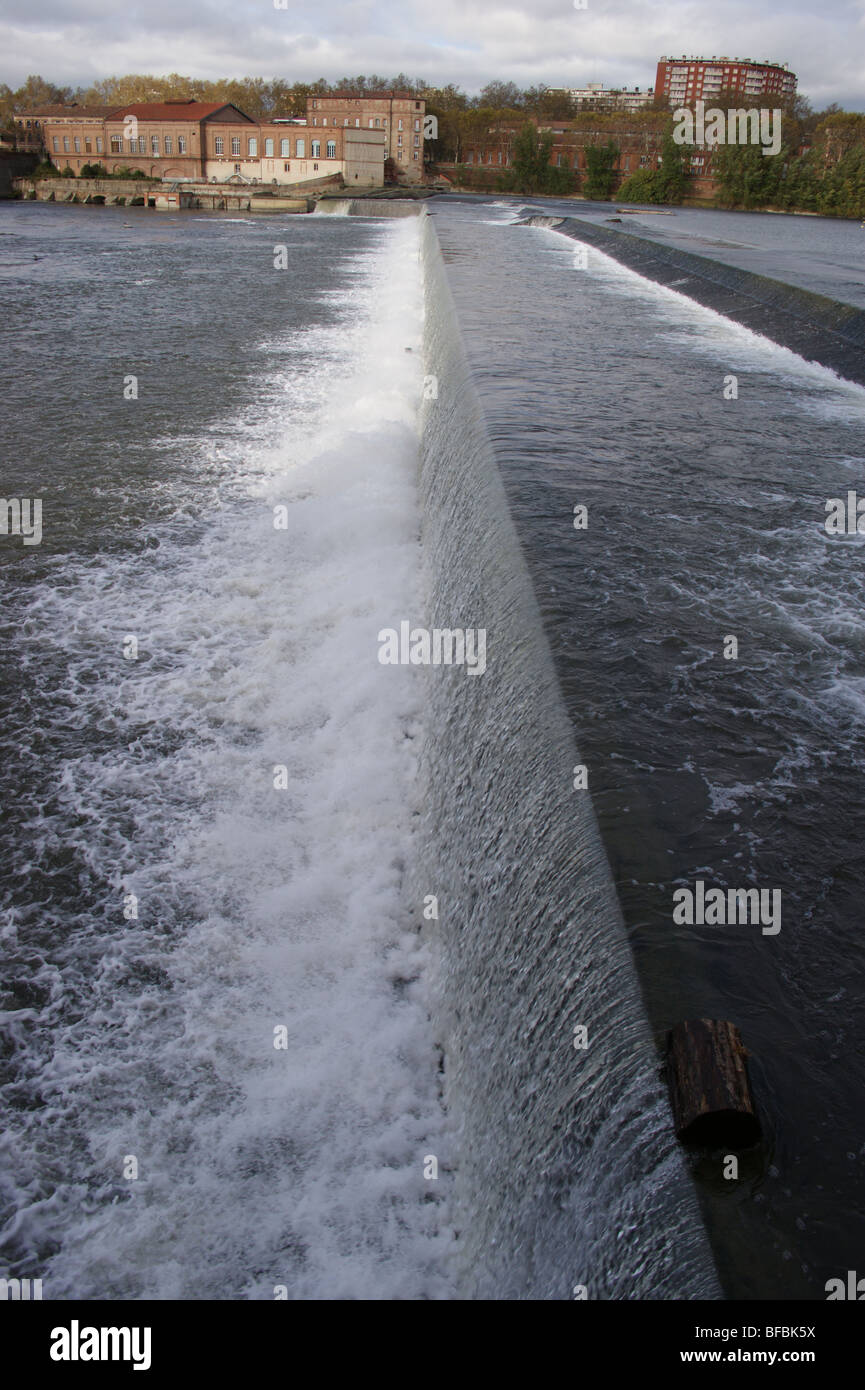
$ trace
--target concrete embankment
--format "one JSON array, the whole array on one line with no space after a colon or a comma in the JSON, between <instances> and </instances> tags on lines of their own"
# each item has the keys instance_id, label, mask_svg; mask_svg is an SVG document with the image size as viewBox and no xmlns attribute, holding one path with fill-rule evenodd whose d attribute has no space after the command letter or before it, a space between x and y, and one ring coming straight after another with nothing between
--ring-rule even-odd
<instances>
[{"instance_id":1,"label":"concrete embankment","mask_svg":"<svg viewBox=\"0 0 865 1390\"><path fill-rule=\"evenodd\" d=\"M306 185L283 185L276 187L244 184L173 183L145 180L63 178L35 180L24 177L13 180L12 186L16 196L25 200L149 207L159 210L245 211L271 213L306 213L312 210L314 195L333 190L336 185L333 178Z\"/></svg>"},{"instance_id":2,"label":"concrete embankment","mask_svg":"<svg viewBox=\"0 0 865 1390\"><path fill-rule=\"evenodd\" d=\"M865 311L836 300L763 276L628 233L601 228L581 219L538 216L525 207L523 225L547 226L570 238L596 248L646 278L678 292L789 349L805 359L826 366L847 379L865 385Z\"/></svg>"}]
</instances>

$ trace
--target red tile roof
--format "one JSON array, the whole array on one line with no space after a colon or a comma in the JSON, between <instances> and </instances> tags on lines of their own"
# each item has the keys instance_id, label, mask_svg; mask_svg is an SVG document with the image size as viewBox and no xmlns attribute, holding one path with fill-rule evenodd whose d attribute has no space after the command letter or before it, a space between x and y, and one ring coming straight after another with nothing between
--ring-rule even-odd
<instances>
[{"instance_id":1,"label":"red tile roof","mask_svg":"<svg viewBox=\"0 0 865 1390\"><path fill-rule=\"evenodd\" d=\"M119 109L116 105L110 106L84 106L73 103L63 105L59 104L42 106L24 111L14 112L14 118L51 117L67 116L72 117L94 117L105 118Z\"/></svg>"},{"instance_id":2,"label":"red tile roof","mask_svg":"<svg viewBox=\"0 0 865 1390\"><path fill-rule=\"evenodd\" d=\"M174 119L201 120L234 104L226 102L200 102L192 100L184 101L173 102L143 103L135 103L113 108L114 119L128 115L132 115L141 120L169 120ZM250 119L235 107L241 117L246 120Z\"/></svg>"}]
</instances>

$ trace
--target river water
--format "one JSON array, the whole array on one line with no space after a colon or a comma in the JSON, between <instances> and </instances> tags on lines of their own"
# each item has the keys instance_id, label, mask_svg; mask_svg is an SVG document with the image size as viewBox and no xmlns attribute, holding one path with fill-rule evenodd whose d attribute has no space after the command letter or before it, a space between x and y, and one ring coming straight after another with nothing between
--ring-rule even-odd
<instances>
[{"instance_id":1,"label":"river water","mask_svg":"<svg viewBox=\"0 0 865 1390\"><path fill-rule=\"evenodd\" d=\"M595 253L575 271L572 243L547 228L516 226L505 203L441 199L430 218L251 218L14 204L0 207L0 278L12 351L5 390L3 495L43 500L42 544L0 537L3 602L3 1096L2 1254L8 1274L43 1278L50 1298L572 1298L698 1298L727 1296L822 1298L824 1281L854 1267L862 1246L862 968L855 859L865 828L859 782L865 744L861 540L825 534L825 500L862 486L865 392ZM672 1138L655 1045L674 1020L696 1015L734 1018L747 1041L765 1141L726 1182L717 1153L684 1159ZM814 219L713 217L703 250L686 214L676 235L720 260L753 242L758 270L860 304L849 223L829 242ZM489 630L488 672L381 666L376 634L404 619ZM783 928L674 926L672 892L695 881L782 890ZM576 762L588 766L588 795L569 785ZM571 1037L583 1023L593 1044L582 1058ZM738 400L723 399L726 374L738 375Z\"/></svg>"}]
</instances>

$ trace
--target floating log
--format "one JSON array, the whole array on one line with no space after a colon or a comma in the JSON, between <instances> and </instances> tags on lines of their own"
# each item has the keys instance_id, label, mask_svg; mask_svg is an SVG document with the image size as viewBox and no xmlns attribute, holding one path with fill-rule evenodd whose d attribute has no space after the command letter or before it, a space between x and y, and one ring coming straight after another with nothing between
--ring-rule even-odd
<instances>
[{"instance_id":1,"label":"floating log","mask_svg":"<svg viewBox=\"0 0 865 1390\"><path fill-rule=\"evenodd\" d=\"M668 1075L676 1133L681 1142L708 1147L747 1147L759 1140L760 1132L746 1068L746 1052L738 1027L729 1021L697 1019L677 1023L668 1034Z\"/></svg>"}]
</instances>

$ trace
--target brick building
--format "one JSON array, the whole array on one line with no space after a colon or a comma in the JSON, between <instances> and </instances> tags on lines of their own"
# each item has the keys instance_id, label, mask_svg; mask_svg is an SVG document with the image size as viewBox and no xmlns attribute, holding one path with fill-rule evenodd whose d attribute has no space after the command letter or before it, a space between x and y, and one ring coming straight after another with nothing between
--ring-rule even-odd
<instances>
[{"instance_id":1,"label":"brick building","mask_svg":"<svg viewBox=\"0 0 865 1390\"><path fill-rule=\"evenodd\" d=\"M550 162L553 167L575 171L579 177L587 171L586 149L612 140L620 148L615 170L623 179L640 169L654 169L658 168L665 120L662 114L653 124L628 125L627 116L624 112L622 120L615 128L595 129L583 122L578 124L565 122L540 126L539 130L549 130L553 138ZM469 166L493 173L511 166L513 149L520 125L491 127L485 135L465 140L463 147L463 160Z\"/></svg>"},{"instance_id":2,"label":"brick building","mask_svg":"<svg viewBox=\"0 0 865 1390\"><path fill-rule=\"evenodd\" d=\"M382 93L367 95L343 92L307 99L307 122L315 129L351 128L383 131L386 137L385 156L393 159L402 178L410 184L423 181L424 159L424 128L425 102L406 93Z\"/></svg>"},{"instance_id":3,"label":"brick building","mask_svg":"<svg viewBox=\"0 0 865 1390\"><path fill-rule=\"evenodd\" d=\"M37 154L45 152L61 167L67 162L76 170L83 163L93 162L104 155L106 147L104 125L105 120L116 108L108 106L86 107L73 103L69 105L47 105L15 116L16 144L17 149ZM65 154L70 157L64 162Z\"/></svg>"},{"instance_id":4,"label":"brick building","mask_svg":"<svg viewBox=\"0 0 865 1390\"><path fill-rule=\"evenodd\" d=\"M339 174L350 187L378 187L384 182L384 165L391 143L406 182L420 182L423 168L423 103L406 98L381 97L333 100L338 104L326 113L319 108L320 98L308 102L308 119L286 118L265 122L253 120L233 104L182 99L99 108L47 107L17 115L18 148L38 153L43 150L56 165L79 174L85 165L99 163L111 174L122 168L139 169L147 176L166 180L295 184Z\"/></svg>"},{"instance_id":5,"label":"brick building","mask_svg":"<svg viewBox=\"0 0 865 1390\"><path fill-rule=\"evenodd\" d=\"M257 136L258 124L230 103L206 103L189 100L172 100L160 103L135 103L117 108L105 119L106 157L100 161L111 172L120 167L139 168L150 177L169 179L200 179L209 177L208 156L219 138L224 142L225 148L246 150L249 138Z\"/></svg>"},{"instance_id":6,"label":"brick building","mask_svg":"<svg viewBox=\"0 0 865 1390\"><path fill-rule=\"evenodd\" d=\"M749 59L722 57L708 59L683 56L679 58L661 57L657 66L655 92L675 108L690 106L698 99L704 100L708 105L723 92L734 92L745 100L748 106L761 97L775 106L780 105L795 96L797 80L786 64L757 63Z\"/></svg>"}]
</instances>

